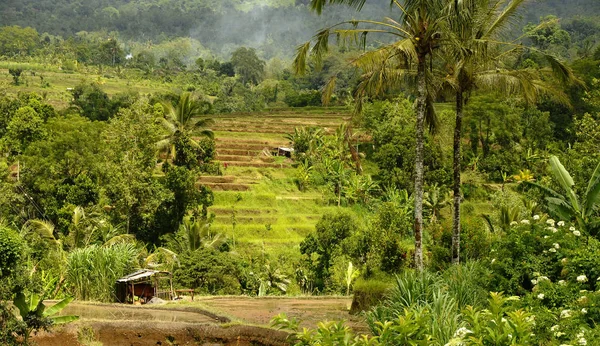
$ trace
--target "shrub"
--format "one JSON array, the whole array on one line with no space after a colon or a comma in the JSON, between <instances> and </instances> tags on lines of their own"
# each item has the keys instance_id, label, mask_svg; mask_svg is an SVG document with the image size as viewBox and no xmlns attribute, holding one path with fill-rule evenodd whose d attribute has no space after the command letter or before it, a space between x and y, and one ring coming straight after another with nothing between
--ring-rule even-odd
<instances>
[{"instance_id":1,"label":"shrub","mask_svg":"<svg viewBox=\"0 0 600 346\"><path fill-rule=\"evenodd\" d=\"M207 248L201 248L197 250L183 255L180 259L180 267L174 271L174 280L177 285L188 288L197 289L202 293L213 294L241 294L241 286L238 278L239 272L235 262L229 253L219 252L215 250Z\"/></svg>"},{"instance_id":2,"label":"shrub","mask_svg":"<svg viewBox=\"0 0 600 346\"><path fill-rule=\"evenodd\" d=\"M0 279L6 278L14 273L22 257L23 251L23 240L16 231L6 227L0 227Z\"/></svg>"},{"instance_id":3,"label":"shrub","mask_svg":"<svg viewBox=\"0 0 600 346\"><path fill-rule=\"evenodd\" d=\"M386 295L391 287L390 283L377 280L370 280L358 279L354 285L354 291L352 303L350 311L351 314L356 314L363 311L367 311L381 302L385 299Z\"/></svg>"}]
</instances>

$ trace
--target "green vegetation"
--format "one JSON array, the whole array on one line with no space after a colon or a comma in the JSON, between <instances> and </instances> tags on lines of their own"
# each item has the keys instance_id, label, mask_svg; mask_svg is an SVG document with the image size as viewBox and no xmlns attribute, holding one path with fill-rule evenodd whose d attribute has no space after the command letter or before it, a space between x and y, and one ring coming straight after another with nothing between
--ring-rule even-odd
<instances>
[{"instance_id":1,"label":"green vegetation","mask_svg":"<svg viewBox=\"0 0 600 346\"><path fill-rule=\"evenodd\" d=\"M24 0L0 5L0 92L0 303L0 339L11 344L27 343L31 333L75 318L54 315L73 299L113 303L116 279L143 267L173 272L174 287L208 295L288 296L353 295L352 313L362 316L369 333L363 336L341 322L323 322L315 329L299 330L299 321L280 314L272 325L292 332L290 342L299 345L529 345L586 345L599 338L600 221L598 198L600 191L600 34L594 2L583 0L560 12L566 17L549 16L557 1L526 5L520 0L412 0L382 3L359 0L167 2L110 0L83 4ZM269 18L274 28L266 30L260 18ZM45 307L43 299L58 299L57 305ZM47 19L32 21L34 13Z\"/></svg>"}]
</instances>

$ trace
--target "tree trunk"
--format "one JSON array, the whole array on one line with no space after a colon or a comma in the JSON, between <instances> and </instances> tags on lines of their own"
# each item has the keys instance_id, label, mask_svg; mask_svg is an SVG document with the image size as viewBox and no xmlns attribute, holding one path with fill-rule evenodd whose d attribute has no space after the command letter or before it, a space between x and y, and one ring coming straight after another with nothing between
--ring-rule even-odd
<instances>
[{"instance_id":1,"label":"tree trunk","mask_svg":"<svg viewBox=\"0 0 600 346\"><path fill-rule=\"evenodd\" d=\"M415 219L414 224L415 246L415 262L416 268L420 271L424 270L423 259L422 239L423 223L423 182L424 171L423 167L424 147L424 126L426 107L427 88L426 87L426 71L425 58L420 56L417 69L417 92L416 131L416 146L415 169Z\"/></svg>"},{"instance_id":2,"label":"tree trunk","mask_svg":"<svg viewBox=\"0 0 600 346\"><path fill-rule=\"evenodd\" d=\"M452 240L452 264L460 264L460 246L461 220L460 216L461 194L461 136L462 126L463 108L464 104L462 91L458 91L456 94L456 122L454 132L454 138L453 149L454 153L453 164L453 183L454 205L453 219Z\"/></svg>"}]
</instances>

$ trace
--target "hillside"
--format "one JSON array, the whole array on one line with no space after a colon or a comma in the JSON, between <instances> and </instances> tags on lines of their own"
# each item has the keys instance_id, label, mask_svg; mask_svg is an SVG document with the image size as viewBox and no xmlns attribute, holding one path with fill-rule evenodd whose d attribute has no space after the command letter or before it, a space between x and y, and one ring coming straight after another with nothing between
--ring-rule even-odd
<instances>
[{"instance_id":1,"label":"hillside","mask_svg":"<svg viewBox=\"0 0 600 346\"><path fill-rule=\"evenodd\" d=\"M68 37L83 32L95 32L116 33L120 39L144 43L158 43L178 37L190 37L197 40L215 54L227 58L236 47L248 46L256 48L267 58L278 56L290 57L296 46L310 38L313 32L326 26L357 15L353 10L343 7L322 17L315 15L302 3L296 4L291 0L273 0L267 1L245 0L229 0L221 1L197 0L193 1L173 0L166 1L146 0L129 1L121 0L88 1L80 2L65 0L56 1L42 0L29 0L21 1L9 0L0 3L0 22L4 25L32 26L39 32ZM389 3L385 0L377 0L366 6L361 15L367 18L381 18L389 12Z\"/></svg>"},{"instance_id":2,"label":"hillside","mask_svg":"<svg viewBox=\"0 0 600 346\"><path fill-rule=\"evenodd\" d=\"M224 166L222 176L200 176L197 183L209 186L213 191L215 196L214 205L208 210L215 215L212 229L236 240L239 245L256 245L265 247L276 254L296 245L310 232L314 230L314 225L325 212L337 209L337 207L328 205L319 191L300 192L295 183L296 169L292 167L292 161L282 156L271 156L272 149L291 145L284 135L294 132L295 127L319 126L332 131L351 117L348 111L342 108L310 110L276 109L269 112L254 114L222 115L215 118L216 122L214 126L217 151L217 159Z\"/></svg>"}]
</instances>

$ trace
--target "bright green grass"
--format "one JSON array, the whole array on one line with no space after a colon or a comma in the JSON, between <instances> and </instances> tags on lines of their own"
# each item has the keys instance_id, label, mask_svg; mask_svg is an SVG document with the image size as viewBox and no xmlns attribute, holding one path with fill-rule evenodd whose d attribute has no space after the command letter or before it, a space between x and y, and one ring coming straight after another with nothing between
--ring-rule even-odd
<instances>
[{"instance_id":1,"label":"bright green grass","mask_svg":"<svg viewBox=\"0 0 600 346\"><path fill-rule=\"evenodd\" d=\"M91 71L83 70L80 72L69 73L61 71L56 66L31 63L22 63L0 62L0 85L6 94L15 95L21 92L35 92L40 95L44 95L48 103L60 109L67 107L72 97L67 88L73 88L83 82L95 82L101 85L102 90L112 96L116 94L133 91L142 94L151 94L178 90L177 86L156 81L143 80L136 78L122 78L118 77L112 72L108 72L102 75L96 73L98 71ZM12 84L12 77L8 72L8 68L20 68L24 70L21 77L21 84L17 86ZM43 76L45 82L49 83L49 87L42 88L40 76ZM35 75L31 74L34 70ZM109 75L111 78L104 77Z\"/></svg>"}]
</instances>

